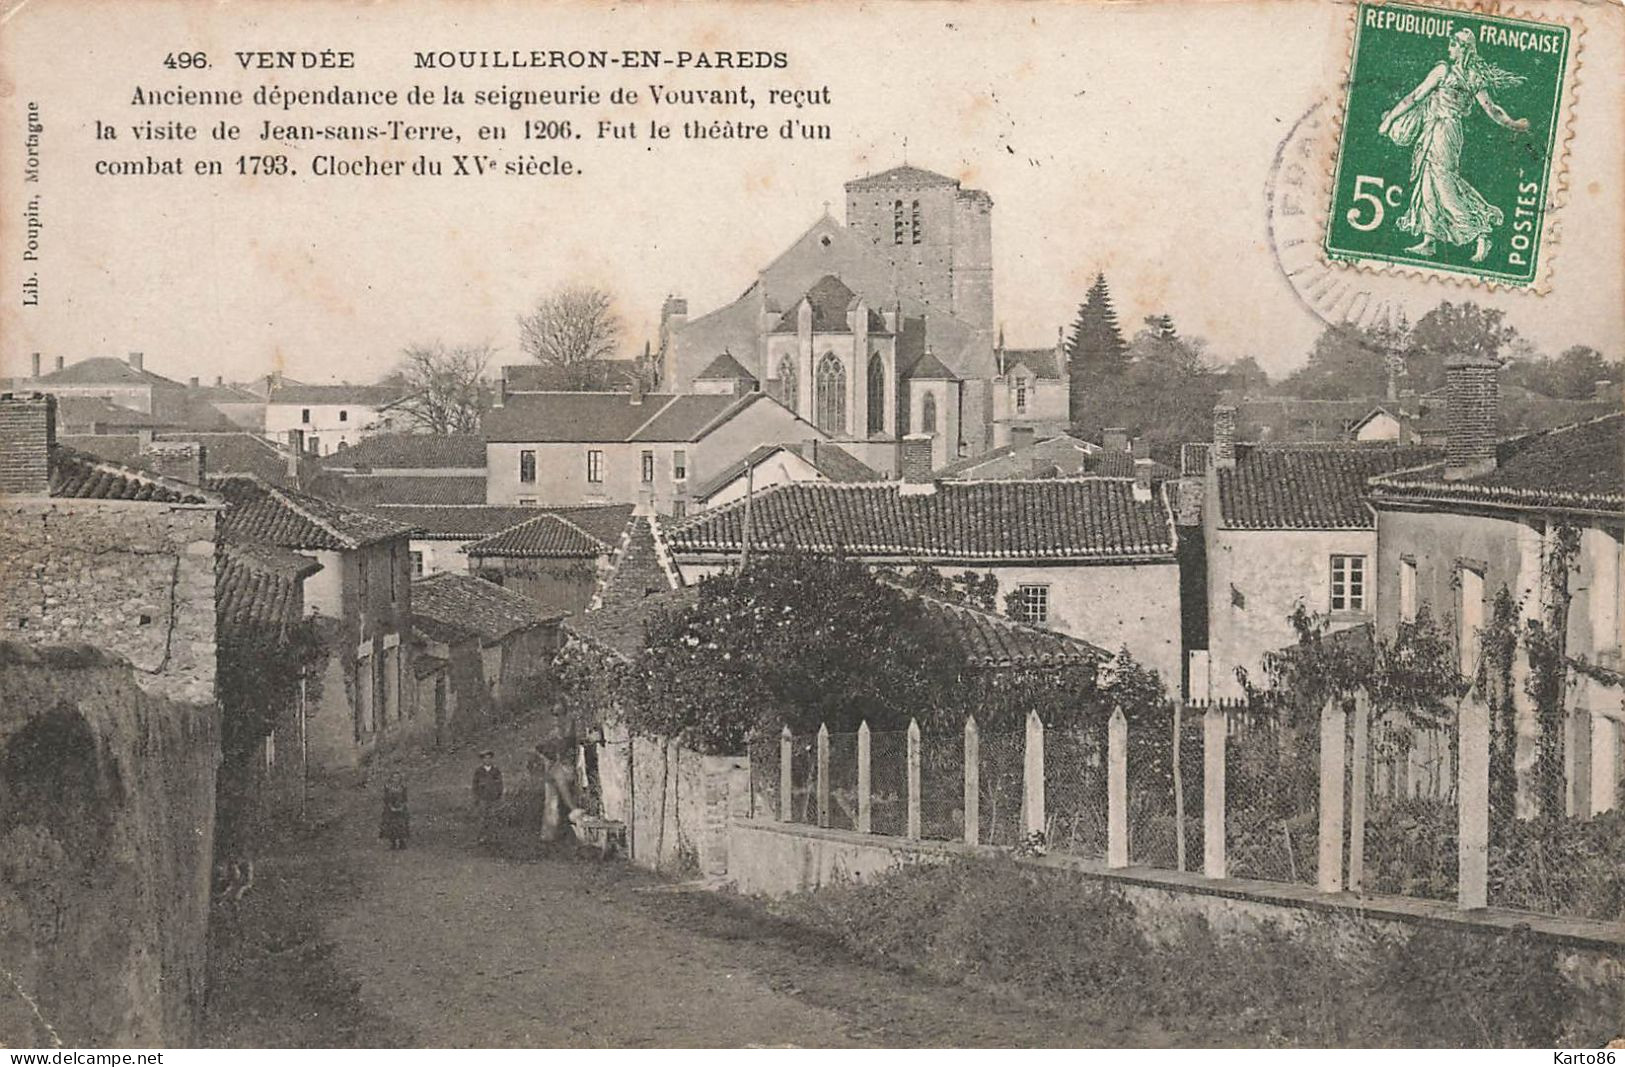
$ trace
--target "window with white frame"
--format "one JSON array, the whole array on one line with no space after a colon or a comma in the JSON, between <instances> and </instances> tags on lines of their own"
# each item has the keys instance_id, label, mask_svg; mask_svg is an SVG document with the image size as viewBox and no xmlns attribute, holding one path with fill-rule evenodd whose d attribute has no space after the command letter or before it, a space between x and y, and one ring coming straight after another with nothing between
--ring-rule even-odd
<instances>
[{"instance_id":1,"label":"window with white frame","mask_svg":"<svg viewBox=\"0 0 1625 1067\"><path fill-rule=\"evenodd\" d=\"M424 574L424 556L422 551L410 551L411 569L411 573L414 578L421 578Z\"/></svg>"},{"instance_id":2,"label":"window with white frame","mask_svg":"<svg viewBox=\"0 0 1625 1067\"><path fill-rule=\"evenodd\" d=\"M1022 584L1017 587L1017 596L1015 606L1017 620L1034 625L1045 625L1048 621L1048 608L1049 588L1048 584Z\"/></svg>"},{"instance_id":3,"label":"window with white frame","mask_svg":"<svg viewBox=\"0 0 1625 1067\"><path fill-rule=\"evenodd\" d=\"M687 462L686 451L680 449L673 452L673 480L682 481L687 478Z\"/></svg>"},{"instance_id":4,"label":"window with white frame","mask_svg":"<svg viewBox=\"0 0 1625 1067\"><path fill-rule=\"evenodd\" d=\"M519 454L519 481L523 484L533 484L536 480L536 452L532 450L522 450Z\"/></svg>"},{"instance_id":5,"label":"window with white frame","mask_svg":"<svg viewBox=\"0 0 1625 1067\"><path fill-rule=\"evenodd\" d=\"M1015 411L1022 414L1027 410L1028 387L1027 379L1023 376L1015 379Z\"/></svg>"},{"instance_id":6,"label":"window with white frame","mask_svg":"<svg viewBox=\"0 0 1625 1067\"><path fill-rule=\"evenodd\" d=\"M586 476L589 483L602 483L604 476L604 452L600 450L587 450L587 469Z\"/></svg>"},{"instance_id":7,"label":"window with white frame","mask_svg":"<svg viewBox=\"0 0 1625 1067\"><path fill-rule=\"evenodd\" d=\"M646 450L641 453L641 480L644 485L653 484L655 477L655 453L651 450Z\"/></svg>"},{"instance_id":8,"label":"window with white frame","mask_svg":"<svg viewBox=\"0 0 1625 1067\"><path fill-rule=\"evenodd\" d=\"M1366 610L1366 557L1357 555L1339 555L1331 556L1330 595L1330 610L1335 611L1357 612Z\"/></svg>"}]
</instances>

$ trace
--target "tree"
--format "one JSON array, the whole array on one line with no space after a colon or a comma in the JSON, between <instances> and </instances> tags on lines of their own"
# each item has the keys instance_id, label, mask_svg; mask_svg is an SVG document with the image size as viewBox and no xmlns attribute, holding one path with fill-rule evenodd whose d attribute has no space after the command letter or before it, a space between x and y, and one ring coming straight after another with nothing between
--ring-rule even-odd
<instances>
[{"instance_id":1,"label":"tree","mask_svg":"<svg viewBox=\"0 0 1625 1067\"><path fill-rule=\"evenodd\" d=\"M1451 361L1464 358L1501 360L1503 352L1519 338L1516 330L1504 323L1504 313L1497 309L1485 309L1471 303L1453 304L1447 301L1425 314L1409 332L1405 352L1405 367L1412 388L1423 391L1444 385L1446 365Z\"/></svg>"},{"instance_id":2,"label":"tree","mask_svg":"<svg viewBox=\"0 0 1625 1067\"><path fill-rule=\"evenodd\" d=\"M450 346L437 341L408 347L394 377L409 392L399 408L416 429L431 434L465 434L477 432L481 415L490 405L490 390L482 379L494 351L489 344Z\"/></svg>"},{"instance_id":3,"label":"tree","mask_svg":"<svg viewBox=\"0 0 1625 1067\"><path fill-rule=\"evenodd\" d=\"M1389 364L1403 350L1404 338L1395 328L1386 326L1366 327L1347 322L1327 324L1312 347L1305 364L1281 383L1280 390L1284 395L1309 399L1379 398L1386 395Z\"/></svg>"},{"instance_id":4,"label":"tree","mask_svg":"<svg viewBox=\"0 0 1625 1067\"><path fill-rule=\"evenodd\" d=\"M1536 354L1530 354L1515 360L1508 372L1509 380L1548 397L1577 400L1595 397L1598 382L1619 382L1621 367L1608 361L1595 349L1585 345L1573 345L1554 359Z\"/></svg>"},{"instance_id":5,"label":"tree","mask_svg":"<svg viewBox=\"0 0 1625 1067\"><path fill-rule=\"evenodd\" d=\"M539 363L558 369L569 389L587 390L603 388L605 383L604 361L613 356L621 335L621 323L613 308L613 300L607 292L593 287L569 286L542 298L532 313L520 317L520 348Z\"/></svg>"},{"instance_id":6,"label":"tree","mask_svg":"<svg viewBox=\"0 0 1625 1067\"><path fill-rule=\"evenodd\" d=\"M1121 373L1126 364L1126 345L1120 330L1107 283L1102 272L1098 274L1080 307L1067 344L1071 409L1074 418L1080 417L1091 395Z\"/></svg>"},{"instance_id":7,"label":"tree","mask_svg":"<svg viewBox=\"0 0 1625 1067\"><path fill-rule=\"evenodd\" d=\"M1217 372L1220 388L1239 397L1263 394L1268 391L1270 384L1269 375L1258 363L1255 357L1249 355L1239 358L1224 366Z\"/></svg>"}]
</instances>

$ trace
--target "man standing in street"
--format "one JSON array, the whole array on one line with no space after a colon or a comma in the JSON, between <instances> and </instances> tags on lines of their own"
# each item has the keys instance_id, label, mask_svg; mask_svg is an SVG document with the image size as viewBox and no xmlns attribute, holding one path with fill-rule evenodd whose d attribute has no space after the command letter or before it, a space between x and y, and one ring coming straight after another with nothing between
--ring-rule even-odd
<instances>
[{"instance_id":1,"label":"man standing in street","mask_svg":"<svg viewBox=\"0 0 1625 1067\"><path fill-rule=\"evenodd\" d=\"M501 771L494 763L494 753L491 749L480 752L481 765L474 771L472 787L479 824L478 844L488 844L494 834L496 806L503 796L503 785Z\"/></svg>"}]
</instances>

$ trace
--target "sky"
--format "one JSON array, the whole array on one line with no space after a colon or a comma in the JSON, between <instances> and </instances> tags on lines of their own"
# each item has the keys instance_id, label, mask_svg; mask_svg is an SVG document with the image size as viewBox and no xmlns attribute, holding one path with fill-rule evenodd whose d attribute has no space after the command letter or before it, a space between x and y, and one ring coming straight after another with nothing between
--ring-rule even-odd
<instances>
[{"instance_id":1,"label":"sky","mask_svg":"<svg viewBox=\"0 0 1625 1067\"><path fill-rule=\"evenodd\" d=\"M1220 361L1250 355L1276 375L1298 366L1323 325L1282 276L1269 247L1265 190L1281 142L1306 109L1334 107L1348 52L1350 7L1317 1L1247 2L733 5L354 4L319 1L277 11L268 5L33 0L0 27L1 96L8 131L22 129L28 101L42 107L41 307L19 306L22 186L19 138L0 136L0 374L26 373L28 352L74 359L142 350L148 367L173 377L248 379L277 368L302 381L371 380L390 370L404 346L427 341L494 344L501 362L519 361L517 316L561 284L601 285L615 296L631 351L653 336L662 298L681 294L695 316L731 300L825 209L841 217L844 181L908 161L989 191L994 201L996 311L1012 346L1048 344L1070 320L1096 271L1105 271L1128 333L1147 315L1166 311ZM581 109L590 133L569 150L583 172L575 178L392 179L96 177L93 160L165 153L165 147L93 141L92 120L129 124L133 86L226 88L272 81L285 85L614 86L823 88L834 104L793 114L833 126L831 141L600 143L590 137L594 109ZM1617 359L1625 349L1625 209L1621 95L1592 87L1619 83L1625 12L1586 5L1580 88L1567 167L1571 182L1548 294L1500 292L1418 279L1394 284L1414 316L1443 298L1491 304L1545 352L1584 342ZM770 71L412 71L413 50L557 48L783 50L789 68ZM355 49L353 71L233 71L236 49ZM417 107L408 117L472 127L514 116L486 108ZM164 54L205 49L213 62L205 74L164 69ZM287 115L241 107L247 152L260 119ZM684 113L645 105L625 111L641 122ZM73 40L85 59L63 64L62 40ZM538 141L506 152L553 150ZM373 148L384 158L416 147Z\"/></svg>"}]
</instances>

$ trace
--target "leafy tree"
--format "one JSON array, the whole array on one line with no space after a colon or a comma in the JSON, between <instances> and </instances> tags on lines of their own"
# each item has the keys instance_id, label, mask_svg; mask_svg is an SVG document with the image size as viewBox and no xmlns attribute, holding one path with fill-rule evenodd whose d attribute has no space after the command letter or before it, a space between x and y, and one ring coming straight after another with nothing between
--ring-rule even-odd
<instances>
[{"instance_id":1,"label":"leafy tree","mask_svg":"<svg viewBox=\"0 0 1625 1067\"><path fill-rule=\"evenodd\" d=\"M929 565L905 571L888 568L876 572L887 581L945 601L962 604L989 612L997 611L998 580L990 571L981 574L968 570L955 575L948 575Z\"/></svg>"},{"instance_id":2,"label":"leafy tree","mask_svg":"<svg viewBox=\"0 0 1625 1067\"><path fill-rule=\"evenodd\" d=\"M520 348L537 362L556 368L564 375L568 388L583 390L602 389L606 384L603 362L613 356L620 339L622 328L610 295L599 288L573 286L560 289L542 298L530 314L520 317Z\"/></svg>"},{"instance_id":3,"label":"leafy tree","mask_svg":"<svg viewBox=\"0 0 1625 1067\"><path fill-rule=\"evenodd\" d=\"M1497 309L1482 308L1472 303L1453 304L1447 301L1425 314L1409 332L1405 352L1405 366L1412 388L1422 391L1444 385L1446 364L1456 359L1469 358L1501 360L1504 352L1518 337L1516 330L1504 323L1504 313Z\"/></svg>"},{"instance_id":4,"label":"leafy tree","mask_svg":"<svg viewBox=\"0 0 1625 1067\"><path fill-rule=\"evenodd\" d=\"M1270 386L1270 377L1253 356L1244 356L1224 366L1217 371L1217 383L1220 389L1237 396L1259 395L1267 392Z\"/></svg>"},{"instance_id":5,"label":"leafy tree","mask_svg":"<svg viewBox=\"0 0 1625 1067\"><path fill-rule=\"evenodd\" d=\"M395 378L410 394L398 407L417 430L434 434L467 434L477 432L481 415L490 405L490 389L482 379L494 351L489 344L449 346L437 341L431 344L418 344L406 348Z\"/></svg>"},{"instance_id":6,"label":"leafy tree","mask_svg":"<svg viewBox=\"0 0 1625 1067\"><path fill-rule=\"evenodd\" d=\"M1386 394L1389 360L1403 350L1404 335L1400 329L1386 326L1366 327L1351 323L1336 323L1325 326L1309 354L1306 364L1281 383L1280 392L1285 395L1311 399L1344 399L1354 397L1380 397Z\"/></svg>"},{"instance_id":7,"label":"leafy tree","mask_svg":"<svg viewBox=\"0 0 1625 1067\"><path fill-rule=\"evenodd\" d=\"M1545 396L1562 399L1590 399L1595 395L1598 382L1619 382L1622 373L1619 365L1608 361L1596 349L1583 345L1573 345L1555 358L1534 354L1515 359L1508 371L1508 380Z\"/></svg>"}]
</instances>

